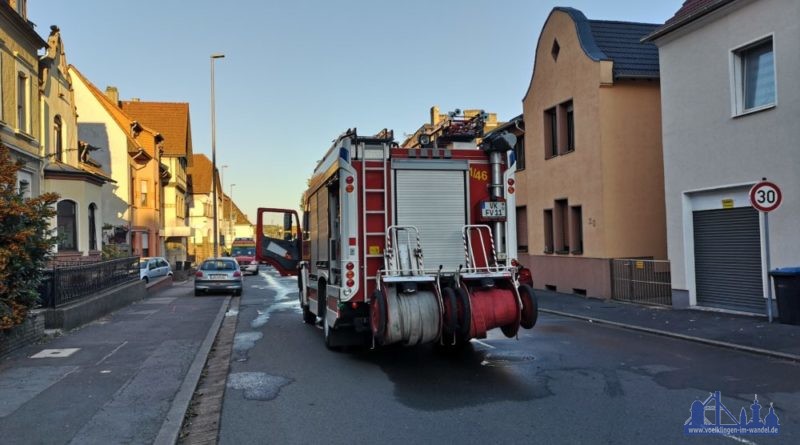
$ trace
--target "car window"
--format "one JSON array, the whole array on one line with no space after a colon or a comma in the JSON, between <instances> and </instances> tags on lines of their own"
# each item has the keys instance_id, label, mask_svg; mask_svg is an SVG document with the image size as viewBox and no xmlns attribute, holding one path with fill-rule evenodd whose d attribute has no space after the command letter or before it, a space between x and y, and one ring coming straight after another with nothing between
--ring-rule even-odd
<instances>
[{"instance_id":1,"label":"car window","mask_svg":"<svg viewBox=\"0 0 800 445\"><path fill-rule=\"evenodd\" d=\"M200 268L202 270L217 270L217 263L214 261L204 261Z\"/></svg>"},{"instance_id":2,"label":"car window","mask_svg":"<svg viewBox=\"0 0 800 445\"><path fill-rule=\"evenodd\" d=\"M158 266L161 267L167 267L168 265L168 263L163 259L159 259L158 262Z\"/></svg>"},{"instance_id":3,"label":"car window","mask_svg":"<svg viewBox=\"0 0 800 445\"><path fill-rule=\"evenodd\" d=\"M148 262L146 261L140 261L140 269L146 269L148 264Z\"/></svg>"},{"instance_id":4,"label":"car window","mask_svg":"<svg viewBox=\"0 0 800 445\"><path fill-rule=\"evenodd\" d=\"M151 270L155 269L157 266L156 262L152 260L151 260L148 265L148 268Z\"/></svg>"}]
</instances>

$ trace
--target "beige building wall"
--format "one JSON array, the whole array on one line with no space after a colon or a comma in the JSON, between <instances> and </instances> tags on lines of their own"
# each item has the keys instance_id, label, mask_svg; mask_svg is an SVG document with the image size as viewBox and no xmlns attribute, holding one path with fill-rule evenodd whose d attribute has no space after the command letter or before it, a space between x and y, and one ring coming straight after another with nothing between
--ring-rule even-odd
<instances>
[{"instance_id":1,"label":"beige building wall","mask_svg":"<svg viewBox=\"0 0 800 445\"><path fill-rule=\"evenodd\" d=\"M611 297L610 258L629 257L653 257L663 259L666 255L663 189L663 171L661 158L659 85L657 81L615 81L612 73L613 61L596 61L587 56L576 33L576 25L567 13L556 10L551 14L540 35L530 87L523 101L525 128L526 169L517 172L518 193L517 206L526 206L528 235L528 252L518 254L521 262L531 268L535 287L605 298ZM555 200L568 199L568 207L581 206L582 253L545 253L545 209L555 209ZM546 160L545 111L569 100L573 102L575 150ZM558 43L557 59L553 54L554 42Z\"/></svg>"}]
</instances>

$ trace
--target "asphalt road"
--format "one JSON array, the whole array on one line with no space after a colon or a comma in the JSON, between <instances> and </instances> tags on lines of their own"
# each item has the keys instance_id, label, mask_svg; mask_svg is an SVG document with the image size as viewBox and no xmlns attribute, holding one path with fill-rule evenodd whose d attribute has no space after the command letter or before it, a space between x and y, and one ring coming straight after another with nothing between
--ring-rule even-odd
<instances>
[{"instance_id":1,"label":"asphalt road","mask_svg":"<svg viewBox=\"0 0 800 445\"><path fill-rule=\"evenodd\" d=\"M258 277L247 277L245 294L242 298L219 435L221 444L370 443L588 443L646 443L650 444L699 443L800 443L800 366L755 355L543 314L534 330L522 331L519 339L507 339L498 331L459 354L444 354L433 346L340 352L326 350L320 328L302 324L294 279L278 277L272 270L262 269ZM692 401L706 399L713 391L720 391L724 405L737 417L742 407L750 409L755 393L763 406L762 418L772 402L781 422L780 436L685 436L682 428L689 417Z\"/></svg>"}]
</instances>

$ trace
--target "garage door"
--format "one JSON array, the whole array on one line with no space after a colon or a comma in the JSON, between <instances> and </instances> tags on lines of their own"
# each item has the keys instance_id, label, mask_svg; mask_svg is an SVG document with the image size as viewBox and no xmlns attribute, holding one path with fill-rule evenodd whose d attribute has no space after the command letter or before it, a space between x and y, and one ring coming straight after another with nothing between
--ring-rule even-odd
<instances>
[{"instance_id":1,"label":"garage door","mask_svg":"<svg viewBox=\"0 0 800 445\"><path fill-rule=\"evenodd\" d=\"M693 212L695 253L695 276L698 305L761 313L766 311L762 285L759 219L758 212L750 207L743 208L697 211Z\"/></svg>"},{"instance_id":2,"label":"garage door","mask_svg":"<svg viewBox=\"0 0 800 445\"><path fill-rule=\"evenodd\" d=\"M456 271L459 265L464 263L464 248L461 232L462 227L466 224L466 205L465 172L461 170L396 170L395 182L396 196L396 225L413 225L419 229L423 252L425 270L436 270L442 264L445 271Z\"/></svg>"}]
</instances>

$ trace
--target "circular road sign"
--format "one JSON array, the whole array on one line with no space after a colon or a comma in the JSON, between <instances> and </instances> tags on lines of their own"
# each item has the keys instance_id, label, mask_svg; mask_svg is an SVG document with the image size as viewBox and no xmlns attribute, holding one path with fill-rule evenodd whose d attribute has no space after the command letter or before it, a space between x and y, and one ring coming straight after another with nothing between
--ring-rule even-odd
<instances>
[{"instance_id":1,"label":"circular road sign","mask_svg":"<svg viewBox=\"0 0 800 445\"><path fill-rule=\"evenodd\" d=\"M749 193L750 200L753 207L762 212L769 212L778 208L782 201L782 193L779 187L774 183L767 181L761 181L752 187Z\"/></svg>"}]
</instances>

